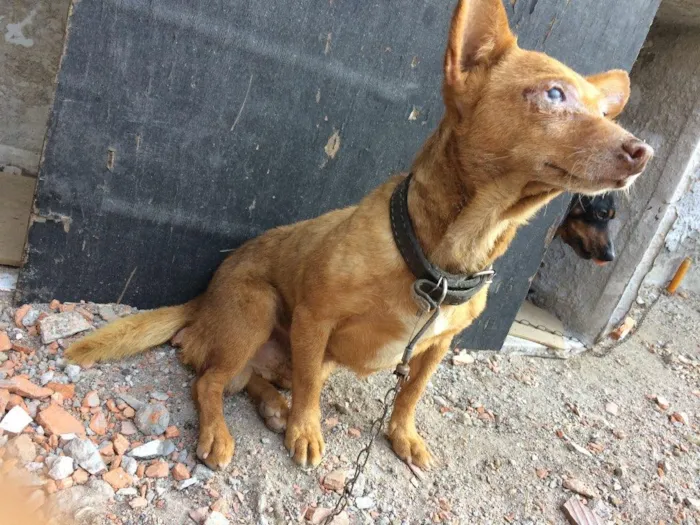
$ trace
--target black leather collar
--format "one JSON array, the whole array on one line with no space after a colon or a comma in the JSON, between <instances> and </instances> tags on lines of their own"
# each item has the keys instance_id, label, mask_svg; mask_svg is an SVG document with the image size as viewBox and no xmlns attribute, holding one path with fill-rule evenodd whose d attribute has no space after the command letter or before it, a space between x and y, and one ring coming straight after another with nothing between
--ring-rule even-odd
<instances>
[{"instance_id":1,"label":"black leather collar","mask_svg":"<svg viewBox=\"0 0 700 525\"><path fill-rule=\"evenodd\" d=\"M459 305L467 302L484 286L492 282L495 272L490 268L472 275L453 274L446 272L434 265L427 259L417 238L408 211L407 197L412 174L409 174L395 189L390 200L390 215L392 231L395 242L405 262L416 278L414 289L418 296L428 295L436 302L451 305Z\"/></svg>"}]
</instances>

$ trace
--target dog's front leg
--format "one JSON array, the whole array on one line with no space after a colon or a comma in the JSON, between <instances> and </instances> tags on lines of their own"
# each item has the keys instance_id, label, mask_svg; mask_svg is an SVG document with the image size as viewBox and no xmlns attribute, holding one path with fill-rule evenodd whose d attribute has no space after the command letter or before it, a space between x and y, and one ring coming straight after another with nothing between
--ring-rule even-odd
<instances>
[{"instance_id":1,"label":"dog's front leg","mask_svg":"<svg viewBox=\"0 0 700 525\"><path fill-rule=\"evenodd\" d=\"M395 453L403 460L424 469L430 468L434 461L424 441L417 432L415 424L415 409L429 379L450 347L452 336L441 339L426 350L412 359L409 364L410 368L409 380L402 387L397 397L387 434Z\"/></svg>"},{"instance_id":2,"label":"dog's front leg","mask_svg":"<svg viewBox=\"0 0 700 525\"><path fill-rule=\"evenodd\" d=\"M299 306L294 310L290 334L292 361L292 408L287 423L285 445L296 463L302 466L317 466L321 461L325 448L320 422L320 393L327 375L324 369L324 357L328 340L332 329L332 323L316 317L310 309L304 306Z\"/></svg>"}]
</instances>

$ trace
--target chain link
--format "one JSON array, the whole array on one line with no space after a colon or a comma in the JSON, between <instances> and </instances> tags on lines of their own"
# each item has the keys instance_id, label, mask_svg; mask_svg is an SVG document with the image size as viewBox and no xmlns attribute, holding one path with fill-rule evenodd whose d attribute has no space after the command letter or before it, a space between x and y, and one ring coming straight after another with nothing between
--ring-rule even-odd
<instances>
[{"instance_id":1,"label":"chain link","mask_svg":"<svg viewBox=\"0 0 700 525\"><path fill-rule=\"evenodd\" d=\"M627 337L618 340L609 346L607 346L600 351L596 351L595 345L589 345L574 336L568 336L560 331L551 329L541 324L537 325L525 319L517 319L513 322L526 326L557 336L581 345L586 350L590 352L595 357L606 357L614 350L624 342L639 329L649 313L659 300L663 294L659 294L644 310Z\"/></svg>"},{"instance_id":2,"label":"chain link","mask_svg":"<svg viewBox=\"0 0 700 525\"><path fill-rule=\"evenodd\" d=\"M335 517L341 514L347 506L349 502L349 497L353 492L355 484L364 470L369 458L370 451L376 439L381 432L385 424L390 410L394 404L403 382L404 378L397 376L397 383L387 391L382 402L382 412L380 416L372 422L370 429L370 439L364 448L359 452L354 464L355 468L353 476L346 483L342 493L338 499L335 506L331 512L323 521L323 525L329 525Z\"/></svg>"}]
</instances>

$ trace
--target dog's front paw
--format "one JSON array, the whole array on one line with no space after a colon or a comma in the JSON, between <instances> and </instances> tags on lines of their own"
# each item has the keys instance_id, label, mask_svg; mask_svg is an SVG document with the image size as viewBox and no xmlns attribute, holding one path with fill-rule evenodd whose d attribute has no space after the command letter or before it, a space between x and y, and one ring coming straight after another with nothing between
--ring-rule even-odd
<instances>
[{"instance_id":1,"label":"dog's front paw","mask_svg":"<svg viewBox=\"0 0 700 525\"><path fill-rule=\"evenodd\" d=\"M285 438L285 446L289 451L295 462L301 466L316 466L320 464L323 455L325 451L325 445L320 425L320 421L315 418L292 418L288 420Z\"/></svg>"},{"instance_id":2,"label":"dog's front paw","mask_svg":"<svg viewBox=\"0 0 700 525\"><path fill-rule=\"evenodd\" d=\"M209 467L216 470L225 468L231 462L235 447L235 443L225 424L217 424L202 428L200 431L197 450L197 456Z\"/></svg>"},{"instance_id":3,"label":"dog's front paw","mask_svg":"<svg viewBox=\"0 0 700 525\"><path fill-rule=\"evenodd\" d=\"M409 428L397 426L389 429L388 437L397 456L407 463L411 464L425 470L431 468L435 463L433 456L429 451L424 441L414 428Z\"/></svg>"}]
</instances>

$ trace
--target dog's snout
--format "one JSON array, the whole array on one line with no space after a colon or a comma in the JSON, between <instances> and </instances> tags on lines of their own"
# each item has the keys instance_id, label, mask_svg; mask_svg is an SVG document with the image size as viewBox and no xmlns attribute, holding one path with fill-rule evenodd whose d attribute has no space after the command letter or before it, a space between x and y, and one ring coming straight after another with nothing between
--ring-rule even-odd
<instances>
[{"instance_id":1,"label":"dog's snout","mask_svg":"<svg viewBox=\"0 0 700 525\"><path fill-rule=\"evenodd\" d=\"M647 144L636 138L631 138L623 142L619 157L625 164L631 174L636 174L641 172L645 167L647 163L653 156L653 149Z\"/></svg>"},{"instance_id":2,"label":"dog's snout","mask_svg":"<svg viewBox=\"0 0 700 525\"><path fill-rule=\"evenodd\" d=\"M612 243L608 243L604 248L601 254L601 260L606 262L610 262L614 260L615 256L614 247Z\"/></svg>"}]
</instances>

